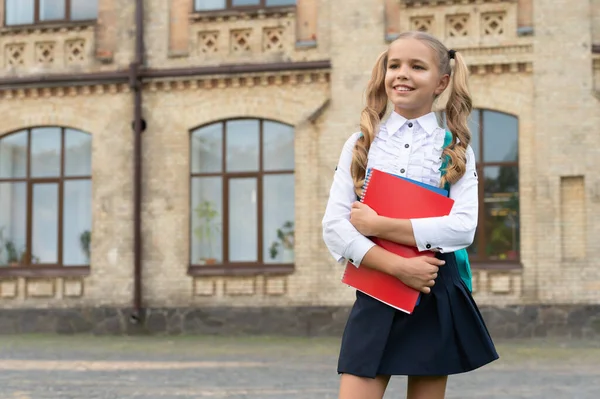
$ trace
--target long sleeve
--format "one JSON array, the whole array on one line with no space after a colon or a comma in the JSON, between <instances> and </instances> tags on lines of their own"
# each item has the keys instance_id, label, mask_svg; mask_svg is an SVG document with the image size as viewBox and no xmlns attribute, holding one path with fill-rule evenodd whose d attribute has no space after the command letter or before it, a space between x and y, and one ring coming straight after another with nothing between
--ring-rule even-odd
<instances>
[{"instance_id":1,"label":"long sleeve","mask_svg":"<svg viewBox=\"0 0 600 399\"><path fill-rule=\"evenodd\" d=\"M361 234L349 221L351 206L356 199L353 180L351 176L350 169L354 145L360 134L355 132L344 144L334 176L324 216L322 220L323 234L323 239L332 256L340 263L345 263L346 259L358 267L367 251L375 245L371 240Z\"/></svg>"},{"instance_id":2,"label":"long sleeve","mask_svg":"<svg viewBox=\"0 0 600 399\"><path fill-rule=\"evenodd\" d=\"M434 250L444 253L454 252L469 246L473 241L478 220L478 180L476 169L474 152L469 145L466 154L467 158L466 171L462 178L450 187L450 196L455 202L449 216L417 219L411 219L414 235L419 251Z\"/></svg>"}]
</instances>

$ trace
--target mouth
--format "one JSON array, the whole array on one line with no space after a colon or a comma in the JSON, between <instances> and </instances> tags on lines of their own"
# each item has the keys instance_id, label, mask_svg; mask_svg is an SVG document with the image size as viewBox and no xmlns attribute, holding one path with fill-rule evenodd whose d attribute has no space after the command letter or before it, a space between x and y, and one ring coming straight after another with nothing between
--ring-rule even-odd
<instances>
[{"instance_id":1,"label":"mouth","mask_svg":"<svg viewBox=\"0 0 600 399\"><path fill-rule=\"evenodd\" d=\"M403 93L410 92L416 90L412 87L407 85L402 84L400 85L394 85L393 87L394 91Z\"/></svg>"}]
</instances>

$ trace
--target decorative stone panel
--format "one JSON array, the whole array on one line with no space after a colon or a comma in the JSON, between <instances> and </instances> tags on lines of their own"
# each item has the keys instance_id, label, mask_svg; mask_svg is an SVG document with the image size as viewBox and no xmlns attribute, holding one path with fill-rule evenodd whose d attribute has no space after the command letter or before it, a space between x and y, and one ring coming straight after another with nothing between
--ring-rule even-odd
<instances>
[{"instance_id":1,"label":"decorative stone panel","mask_svg":"<svg viewBox=\"0 0 600 399\"><path fill-rule=\"evenodd\" d=\"M450 15L446 16L446 37L461 37L468 36L472 31L469 26L470 18L469 14L460 14L456 15Z\"/></svg>"},{"instance_id":2,"label":"decorative stone panel","mask_svg":"<svg viewBox=\"0 0 600 399\"><path fill-rule=\"evenodd\" d=\"M32 278L26 278L25 281L25 293L27 298L53 298L56 294L56 290L55 288L56 282L54 279Z\"/></svg>"},{"instance_id":3,"label":"decorative stone panel","mask_svg":"<svg viewBox=\"0 0 600 399\"><path fill-rule=\"evenodd\" d=\"M0 76L13 73L16 68L21 75L29 72L40 71L40 66L43 70L57 73L67 72L74 67L78 69L94 67L95 63L94 51L95 45L95 38L94 25L56 26L34 26L27 27L13 27L0 29L0 46L3 52L3 62L4 70L0 72Z\"/></svg>"},{"instance_id":4,"label":"decorative stone panel","mask_svg":"<svg viewBox=\"0 0 600 399\"><path fill-rule=\"evenodd\" d=\"M202 54L210 54L217 53L219 48L219 31L203 31L198 33L198 52Z\"/></svg>"},{"instance_id":5,"label":"decorative stone panel","mask_svg":"<svg viewBox=\"0 0 600 399\"><path fill-rule=\"evenodd\" d=\"M411 29L417 31L421 31L431 33L434 21L434 16L417 16L410 19Z\"/></svg>"},{"instance_id":6,"label":"decorative stone panel","mask_svg":"<svg viewBox=\"0 0 600 399\"><path fill-rule=\"evenodd\" d=\"M251 37L253 33L253 29L242 29L238 30L232 30L230 33L230 52L234 54L237 53L244 53L252 51L251 41Z\"/></svg>"},{"instance_id":7,"label":"decorative stone panel","mask_svg":"<svg viewBox=\"0 0 600 399\"><path fill-rule=\"evenodd\" d=\"M56 55L55 54L55 42L39 42L35 44L35 62L39 64L50 65L54 63Z\"/></svg>"},{"instance_id":8,"label":"decorative stone panel","mask_svg":"<svg viewBox=\"0 0 600 399\"><path fill-rule=\"evenodd\" d=\"M501 36L505 33L504 29L506 14L505 12L492 12L490 13L483 13L481 16L481 36Z\"/></svg>"},{"instance_id":9,"label":"decorative stone panel","mask_svg":"<svg viewBox=\"0 0 600 399\"><path fill-rule=\"evenodd\" d=\"M25 53L26 43L11 43L5 45L5 67L19 67L25 65Z\"/></svg>"}]
</instances>

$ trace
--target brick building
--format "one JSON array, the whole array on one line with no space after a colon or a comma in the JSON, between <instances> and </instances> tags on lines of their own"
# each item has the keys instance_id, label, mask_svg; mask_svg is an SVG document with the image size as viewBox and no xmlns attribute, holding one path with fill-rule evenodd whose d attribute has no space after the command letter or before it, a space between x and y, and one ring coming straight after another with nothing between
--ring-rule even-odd
<instances>
[{"instance_id":1,"label":"brick building","mask_svg":"<svg viewBox=\"0 0 600 399\"><path fill-rule=\"evenodd\" d=\"M475 296L495 334L508 336L550 332L578 334L600 331L600 264L595 255L600 228L600 183L595 166L600 158L600 0L161 0L66 0L63 8L32 0L0 1L0 106L2 121L0 135L0 331L271 331L312 334L339 331L354 294L339 282L342 268L330 257L322 242L320 225L332 176L343 143L357 128L363 93L375 58L398 32L414 28L431 32L465 55L471 70L473 144L479 166L482 212L475 242L471 249Z\"/></svg>"}]
</instances>

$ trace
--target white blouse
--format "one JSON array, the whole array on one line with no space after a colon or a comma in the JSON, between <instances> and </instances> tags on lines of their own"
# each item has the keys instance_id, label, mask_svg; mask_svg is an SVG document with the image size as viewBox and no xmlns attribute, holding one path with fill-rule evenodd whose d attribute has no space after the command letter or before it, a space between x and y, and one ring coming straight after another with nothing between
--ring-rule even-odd
<instances>
[{"instance_id":1,"label":"white blouse","mask_svg":"<svg viewBox=\"0 0 600 399\"><path fill-rule=\"evenodd\" d=\"M436 117L433 112L414 120L408 120L393 111L387 120L383 123L371 146L368 156L368 168L375 168L439 187L441 177L439 169L442 163L441 155L446 131L438 126ZM450 195L455 201L449 216L411 219L414 235L419 251L433 250L445 253L453 252L468 246L473 242L478 216L478 179L476 171L474 152L469 145L467 149L467 160L466 171L463 177L451 186ZM361 132L356 132L348 139L343 147L335 173L325 213L322 221L324 241L333 257L340 263L344 263L348 260L358 267L367 251L376 244L356 230L349 220L351 205L356 199L353 182L350 171L353 147Z\"/></svg>"}]
</instances>

